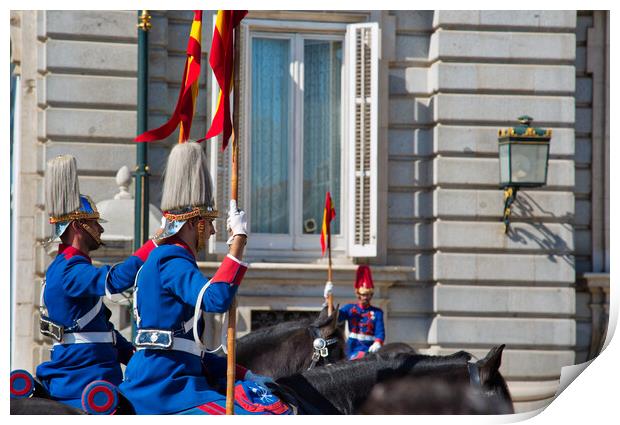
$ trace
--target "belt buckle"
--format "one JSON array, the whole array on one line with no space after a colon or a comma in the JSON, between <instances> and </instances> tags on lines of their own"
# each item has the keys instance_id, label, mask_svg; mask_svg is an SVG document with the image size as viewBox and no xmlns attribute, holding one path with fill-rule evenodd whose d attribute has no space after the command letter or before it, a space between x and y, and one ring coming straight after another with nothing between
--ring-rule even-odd
<instances>
[{"instance_id":1,"label":"belt buckle","mask_svg":"<svg viewBox=\"0 0 620 425\"><path fill-rule=\"evenodd\" d=\"M165 349L171 349L173 341L172 331L155 329L140 329L137 333L135 340L135 345L138 347L143 347Z\"/></svg>"},{"instance_id":2,"label":"belt buckle","mask_svg":"<svg viewBox=\"0 0 620 425\"><path fill-rule=\"evenodd\" d=\"M53 322L41 316L40 321L40 334L50 337L58 342L62 342L64 334L64 327Z\"/></svg>"}]
</instances>

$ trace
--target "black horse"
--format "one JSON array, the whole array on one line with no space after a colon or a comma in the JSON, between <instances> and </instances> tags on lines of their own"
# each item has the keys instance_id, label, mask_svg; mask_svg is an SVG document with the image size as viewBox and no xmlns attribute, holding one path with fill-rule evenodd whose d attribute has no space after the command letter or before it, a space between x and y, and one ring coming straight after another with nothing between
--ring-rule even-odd
<instances>
[{"instance_id":1,"label":"black horse","mask_svg":"<svg viewBox=\"0 0 620 425\"><path fill-rule=\"evenodd\" d=\"M395 378L376 384L368 398L359 410L360 414L398 414L402 415L413 414L495 414L514 413L508 389L504 380L498 370L500 365L502 345L493 349L477 366L469 366L470 381L459 379L457 375L448 374L440 377L435 373L429 374L424 372L412 373L400 378Z\"/></svg>"},{"instance_id":2,"label":"black horse","mask_svg":"<svg viewBox=\"0 0 620 425\"><path fill-rule=\"evenodd\" d=\"M402 342L394 342L392 343L388 343L382 346L378 351L378 353L383 354L394 353L398 353L417 354L417 352L414 348L407 344Z\"/></svg>"},{"instance_id":3,"label":"black horse","mask_svg":"<svg viewBox=\"0 0 620 425\"><path fill-rule=\"evenodd\" d=\"M334 363L345 358L345 343L343 326L337 324L337 307L330 316L325 307L314 321L305 320L286 322L254 331L238 339L236 347L236 362L258 374L269 376L275 379L297 373L307 369Z\"/></svg>"},{"instance_id":4,"label":"black horse","mask_svg":"<svg viewBox=\"0 0 620 425\"><path fill-rule=\"evenodd\" d=\"M483 396L468 382L451 383L446 379L436 379L429 377L419 377L407 376L402 378L393 379L383 383L379 383L374 386L368 398L357 412L362 414L397 415L408 415L421 414L428 415L449 414L453 415L462 414L498 414L510 412L508 403L495 403Z\"/></svg>"},{"instance_id":5,"label":"black horse","mask_svg":"<svg viewBox=\"0 0 620 425\"><path fill-rule=\"evenodd\" d=\"M86 414L86 412L47 398L43 398L34 396L34 397L19 399L10 399L10 415L75 415Z\"/></svg>"},{"instance_id":6,"label":"black horse","mask_svg":"<svg viewBox=\"0 0 620 425\"><path fill-rule=\"evenodd\" d=\"M237 363L257 373L271 377L275 379L294 374L315 366L321 366L334 363L345 358L344 322L338 324L336 315L337 307L330 317L325 307L314 321L307 320L291 321L267 327L251 332L237 340L236 355ZM416 350L407 344L401 342L387 343L377 352L382 353L400 353L417 354ZM326 357L321 357L320 348L315 347L314 343L317 338L325 340Z\"/></svg>"},{"instance_id":7,"label":"black horse","mask_svg":"<svg viewBox=\"0 0 620 425\"><path fill-rule=\"evenodd\" d=\"M295 407L300 414L351 414L358 413L376 384L406 377L439 380L453 385L470 386L491 405L497 406L497 413L513 413L512 401L505 380L498 371L504 345L492 349L485 358L475 363L470 363L471 355L463 351L447 356L430 356L406 353L369 355L359 360L338 363L326 368L319 368L275 380L277 385L272 387L273 391L284 400Z\"/></svg>"}]
</instances>

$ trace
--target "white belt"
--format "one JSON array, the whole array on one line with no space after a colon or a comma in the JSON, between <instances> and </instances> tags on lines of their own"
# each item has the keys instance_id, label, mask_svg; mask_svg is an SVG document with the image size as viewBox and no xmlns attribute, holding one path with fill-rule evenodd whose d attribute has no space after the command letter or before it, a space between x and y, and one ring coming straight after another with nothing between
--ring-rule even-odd
<instances>
[{"instance_id":1,"label":"white belt","mask_svg":"<svg viewBox=\"0 0 620 425\"><path fill-rule=\"evenodd\" d=\"M201 347L192 340L184 338L177 337L173 337L172 347L168 348L148 347L137 347L137 350L142 350L146 349L155 350L164 350L162 351L172 350L185 352L196 356L201 357L204 352L203 348Z\"/></svg>"},{"instance_id":2,"label":"white belt","mask_svg":"<svg viewBox=\"0 0 620 425\"><path fill-rule=\"evenodd\" d=\"M72 344L95 343L115 343L116 339L114 331L109 331L105 332L90 332L68 333L64 334L61 342L54 342L53 346L54 345Z\"/></svg>"},{"instance_id":3,"label":"white belt","mask_svg":"<svg viewBox=\"0 0 620 425\"><path fill-rule=\"evenodd\" d=\"M358 333L349 333L349 338L351 338L363 341L373 341L376 339L375 336L362 334Z\"/></svg>"}]
</instances>

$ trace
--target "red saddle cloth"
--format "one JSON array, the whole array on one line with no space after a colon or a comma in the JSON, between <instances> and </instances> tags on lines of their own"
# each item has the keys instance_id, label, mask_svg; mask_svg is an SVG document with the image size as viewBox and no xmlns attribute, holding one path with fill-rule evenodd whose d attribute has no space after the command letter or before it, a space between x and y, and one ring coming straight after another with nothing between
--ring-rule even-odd
<instances>
[{"instance_id":1,"label":"red saddle cloth","mask_svg":"<svg viewBox=\"0 0 620 425\"><path fill-rule=\"evenodd\" d=\"M291 409L267 388L263 386L250 381L240 381L235 386L234 395L236 403L249 412L259 414L275 414L280 415L293 413Z\"/></svg>"}]
</instances>

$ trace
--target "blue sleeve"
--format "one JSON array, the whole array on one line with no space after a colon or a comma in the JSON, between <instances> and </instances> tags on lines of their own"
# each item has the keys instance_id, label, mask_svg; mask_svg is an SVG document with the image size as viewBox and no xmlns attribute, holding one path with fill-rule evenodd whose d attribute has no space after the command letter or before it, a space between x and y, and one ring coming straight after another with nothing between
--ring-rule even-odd
<instances>
[{"instance_id":1,"label":"blue sleeve","mask_svg":"<svg viewBox=\"0 0 620 425\"><path fill-rule=\"evenodd\" d=\"M163 286L180 298L186 304L195 306L199 293L208 280L200 271L197 267L195 263L188 258L175 256L176 257L161 258L160 263L161 279ZM207 312L223 313L227 311L237 290L237 286L222 282L212 282L206 290L203 296L201 309Z\"/></svg>"},{"instance_id":2,"label":"blue sleeve","mask_svg":"<svg viewBox=\"0 0 620 425\"><path fill-rule=\"evenodd\" d=\"M111 293L118 293L127 289L133 285L135 276L137 272L143 263L137 256L131 256L123 262L113 266L105 265L101 267L94 267L86 258L79 256L75 256L70 259L64 272L62 285L66 293L69 297L102 296L106 295L106 288Z\"/></svg>"},{"instance_id":3,"label":"blue sleeve","mask_svg":"<svg viewBox=\"0 0 620 425\"><path fill-rule=\"evenodd\" d=\"M375 339L380 339L383 344L385 341L385 331L383 317L383 311L379 309L378 308L375 312L376 316L376 322Z\"/></svg>"}]
</instances>

